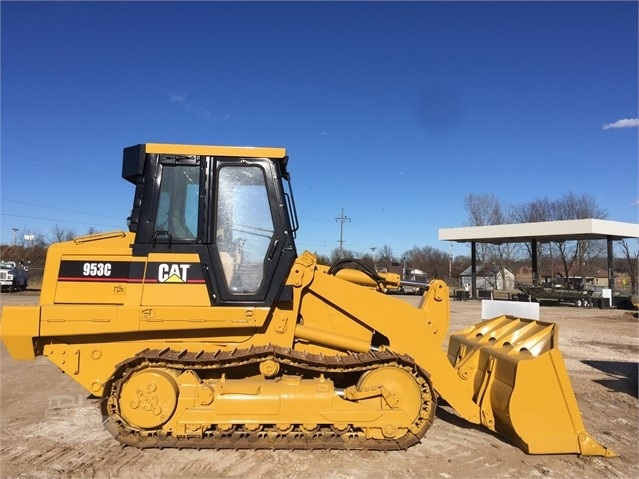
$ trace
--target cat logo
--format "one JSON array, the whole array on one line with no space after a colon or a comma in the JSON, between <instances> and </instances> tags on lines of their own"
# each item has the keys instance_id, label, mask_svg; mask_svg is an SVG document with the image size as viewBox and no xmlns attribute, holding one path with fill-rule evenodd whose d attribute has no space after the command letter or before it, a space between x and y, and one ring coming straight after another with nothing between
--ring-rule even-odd
<instances>
[{"instance_id":1,"label":"cat logo","mask_svg":"<svg viewBox=\"0 0 639 479\"><path fill-rule=\"evenodd\" d=\"M190 264L160 264L158 270L158 281L162 283L186 283L188 271L191 266Z\"/></svg>"}]
</instances>

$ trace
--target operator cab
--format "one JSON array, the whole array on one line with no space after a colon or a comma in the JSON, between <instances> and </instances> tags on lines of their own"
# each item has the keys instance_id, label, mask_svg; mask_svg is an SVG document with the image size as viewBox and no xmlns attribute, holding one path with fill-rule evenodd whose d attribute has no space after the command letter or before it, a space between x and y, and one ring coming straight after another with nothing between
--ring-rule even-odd
<instances>
[{"instance_id":1,"label":"operator cab","mask_svg":"<svg viewBox=\"0 0 639 479\"><path fill-rule=\"evenodd\" d=\"M284 148L253 148L150 144L141 144L124 149L123 177L136 185L132 214L129 220L129 231L136 233L133 248L133 256L147 256L151 253L197 253L212 303L269 306L275 301L288 299L290 291L283 286L296 255L294 240L297 222L286 164L288 159ZM283 179L288 183L287 192L284 188Z\"/></svg>"}]
</instances>

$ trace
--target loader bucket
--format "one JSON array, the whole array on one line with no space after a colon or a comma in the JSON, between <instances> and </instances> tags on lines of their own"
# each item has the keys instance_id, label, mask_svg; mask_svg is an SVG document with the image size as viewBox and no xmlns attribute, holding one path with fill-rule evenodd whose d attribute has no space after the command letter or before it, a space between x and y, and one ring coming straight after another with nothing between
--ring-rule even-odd
<instances>
[{"instance_id":1,"label":"loader bucket","mask_svg":"<svg viewBox=\"0 0 639 479\"><path fill-rule=\"evenodd\" d=\"M480 323L450 337L448 355L459 376L468 382L468 393L473 395L473 401L480 407L480 422L490 429L507 437L528 454L548 454L575 453L586 455L617 456L614 452L601 445L586 432L579 409L561 353L558 348L558 330L556 324L501 316Z\"/></svg>"}]
</instances>

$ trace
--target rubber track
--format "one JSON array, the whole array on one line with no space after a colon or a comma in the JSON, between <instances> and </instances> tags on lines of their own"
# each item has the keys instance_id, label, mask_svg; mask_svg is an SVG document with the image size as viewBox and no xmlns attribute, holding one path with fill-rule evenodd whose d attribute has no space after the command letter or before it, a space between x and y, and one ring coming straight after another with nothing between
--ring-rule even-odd
<instances>
[{"instance_id":1,"label":"rubber track","mask_svg":"<svg viewBox=\"0 0 639 479\"><path fill-rule=\"evenodd\" d=\"M431 425L435 415L436 395L427 375L409 356L396 354L388 350L340 356L328 356L311 354L277 346L270 345L215 353L148 349L119 364L106 386L102 403L105 427L121 443L139 448L155 448L272 449L344 449L403 450L419 442ZM120 415L117 406L120 389L129 376L140 369L152 366L185 370L222 372L226 369L255 364L270 358L282 365L329 376L371 370L387 365L396 365L411 373L421 387L423 397L430 394L431 398L428 402L423 402L419 416L404 436L398 439L367 439L364 432L350 427L343 432L325 426L313 433L303 432L297 424L291 432L283 432L273 429L251 432L240 428L228 434L213 430L205 432L203 437L174 437L161 430L145 431L129 426Z\"/></svg>"}]
</instances>

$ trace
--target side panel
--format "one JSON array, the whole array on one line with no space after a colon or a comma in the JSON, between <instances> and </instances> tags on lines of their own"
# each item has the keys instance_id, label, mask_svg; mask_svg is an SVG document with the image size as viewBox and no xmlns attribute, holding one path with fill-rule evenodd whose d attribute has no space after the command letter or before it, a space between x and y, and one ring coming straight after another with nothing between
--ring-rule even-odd
<instances>
[{"instance_id":1,"label":"side panel","mask_svg":"<svg viewBox=\"0 0 639 479\"><path fill-rule=\"evenodd\" d=\"M90 307L79 305L57 305L53 306L42 306L40 330L40 337L56 337L120 333L138 331L139 327L137 323L126 318L119 313L122 306L107 305L100 307Z\"/></svg>"},{"instance_id":2,"label":"side panel","mask_svg":"<svg viewBox=\"0 0 639 479\"><path fill-rule=\"evenodd\" d=\"M141 283L144 270L144 262L132 261L130 256L110 255L96 253L79 255L75 254L66 254L61 257L55 289L54 302L58 304L64 303L71 304L81 303L86 304L125 304L128 286Z\"/></svg>"},{"instance_id":3,"label":"side panel","mask_svg":"<svg viewBox=\"0 0 639 479\"><path fill-rule=\"evenodd\" d=\"M183 307L173 306L171 307L144 307L140 309L140 331L177 331L173 335L169 335L174 342L183 341L187 331L199 331L199 335L204 340L204 336L208 334L220 334L209 330L227 329L238 337L253 334L255 328L263 327L271 313L270 308L236 307Z\"/></svg>"},{"instance_id":4,"label":"side panel","mask_svg":"<svg viewBox=\"0 0 639 479\"><path fill-rule=\"evenodd\" d=\"M0 336L12 357L17 360L26 360L35 358L35 352L32 339L39 336L40 316L40 308L37 306L4 306L2 310L2 319L0 322Z\"/></svg>"},{"instance_id":5,"label":"side panel","mask_svg":"<svg viewBox=\"0 0 639 479\"><path fill-rule=\"evenodd\" d=\"M141 305L146 306L210 306L211 303L199 254L159 253L149 253L144 282Z\"/></svg>"}]
</instances>

